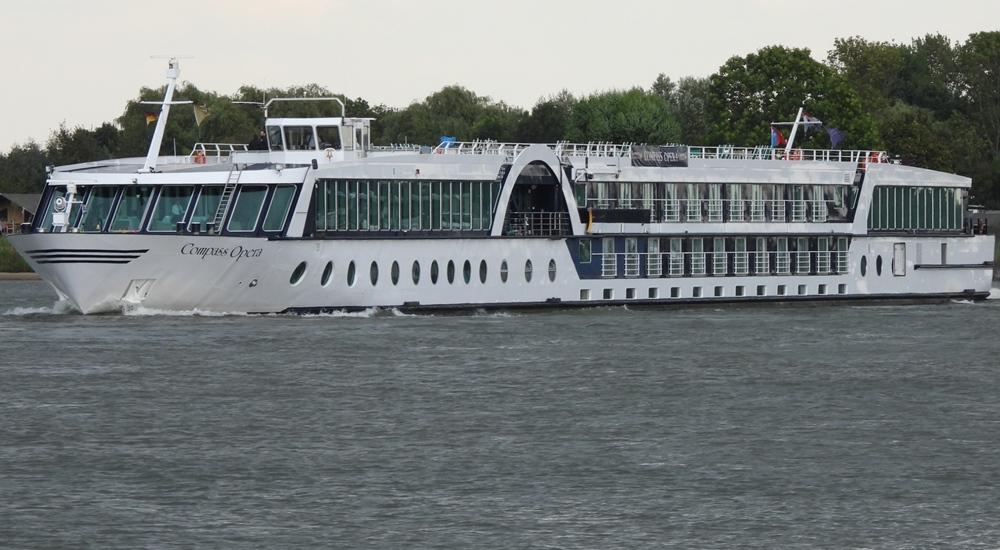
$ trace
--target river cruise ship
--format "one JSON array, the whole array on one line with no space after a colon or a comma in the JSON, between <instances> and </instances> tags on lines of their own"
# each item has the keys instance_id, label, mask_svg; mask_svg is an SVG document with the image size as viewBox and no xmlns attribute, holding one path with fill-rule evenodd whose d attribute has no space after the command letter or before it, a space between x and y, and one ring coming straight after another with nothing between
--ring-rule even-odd
<instances>
[{"instance_id":1,"label":"river cruise ship","mask_svg":"<svg viewBox=\"0 0 1000 550\"><path fill-rule=\"evenodd\" d=\"M148 156L50 168L38 217L9 240L33 268L73 308L87 314L133 307L188 311L267 313L396 308L402 311L493 308L677 305L767 302L908 301L986 298L991 290L994 237L980 234L964 215L970 187L969 178L893 163L883 152L755 147L612 144L523 144L445 141L435 147L373 147L368 118L266 118L267 146L257 151L242 145L197 144L189 156L158 156L179 67L171 58L167 72L168 83Z\"/></svg>"}]
</instances>

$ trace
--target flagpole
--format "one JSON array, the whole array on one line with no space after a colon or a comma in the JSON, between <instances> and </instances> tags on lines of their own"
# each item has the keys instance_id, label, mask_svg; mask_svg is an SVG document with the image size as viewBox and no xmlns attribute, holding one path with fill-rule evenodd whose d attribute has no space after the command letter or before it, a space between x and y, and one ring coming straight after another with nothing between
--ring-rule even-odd
<instances>
[{"instance_id":1,"label":"flagpole","mask_svg":"<svg viewBox=\"0 0 1000 550\"><path fill-rule=\"evenodd\" d=\"M798 126L803 112L803 107L799 107L797 115L795 121L793 124L792 129L790 135L786 144L785 150L786 156L790 153L797 131Z\"/></svg>"}]
</instances>

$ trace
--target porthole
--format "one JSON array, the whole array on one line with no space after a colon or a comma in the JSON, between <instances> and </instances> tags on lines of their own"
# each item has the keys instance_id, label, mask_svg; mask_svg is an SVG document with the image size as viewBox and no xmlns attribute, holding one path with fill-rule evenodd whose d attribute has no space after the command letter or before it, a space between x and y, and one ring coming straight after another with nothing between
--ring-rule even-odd
<instances>
[{"instance_id":1,"label":"porthole","mask_svg":"<svg viewBox=\"0 0 1000 550\"><path fill-rule=\"evenodd\" d=\"M351 261L348 267L347 280L348 286L353 287L356 281L356 269L355 262Z\"/></svg>"},{"instance_id":2,"label":"porthole","mask_svg":"<svg viewBox=\"0 0 1000 550\"><path fill-rule=\"evenodd\" d=\"M487 279L487 264L485 260L481 260L479 268L479 274L481 283L485 283Z\"/></svg>"},{"instance_id":3,"label":"porthole","mask_svg":"<svg viewBox=\"0 0 1000 550\"><path fill-rule=\"evenodd\" d=\"M551 282L555 282L557 272L557 268L554 259L550 259L548 267L548 276Z\"/></svg>"},{"instance_id":4,"label":"porthole","mask_svg":"<svg viewBox=\"0 0 1000 550\"><path fill-rule=\"evenodd\" d=\"M373 261L370 268L370 278L372 286L374 286L377 284L379 272L377 262Z\"/></svg>"},{"instance_id":5,"label":"porthole","mask_svg":"<svg viewBox=\"0 0 1000 550\"><path fill-rule=\"evenodd\" d=\"M470 283L471 277L471 264L469 260L466 260L463 265L463 277L466 284Z\"/></svg>"},{"instance_id":6,"label":"porthole","mask_svg":"<svg viewBox=\"0 0 1000 550\"><path fill-rule=\"evenodd\" d=\"M531 282L532 276L532 271L533 269L531 260L530 259L525 262L525 269L524 273L526 282Z\"/></svg>"},{"instance_id":7,"label":"porthole","mask_svg":"<svg viewBox=\"0 0 1000 550\"><path fill-rule=\"evenodd\" d=\"M391 282L395 287L398 283L400 272L398 262L393 261L391 268Z\"/></svg>"},{"instance_id":8,"label":"porthole","mask_svg":"<svg viewBox=\"0 0 1000 550\"><path fill-rule=\"evenodd\" d=\"M321 285L325 287L329 284L331 278L333 273L333 261L328 261L325 267L321 277Z\"/></svg>"},{"instance_id":9,"label":"porthole","mask_svg":"<svg viewBox=\"0 0 1000 550\"><path fill-rule=\"evenodd\" d=\"M420 266L418 261L414 261L411 270L412 278L414 285L418 284L420 277Z\"/></svg>"},{"instance_id":10,"label":"porthole","mask_svg":"<svg viewBox=\"0 0 1000 550\"><path fill-rule=\"evenodd\" d=\"M860 265L861 275L863 278L866 274L867 268L867 257L863 255Z\"/></svg>"},{"instance_id":11,"label":"porthole","mask_svg":"<svg viewBox=\"0 0 1000 550\"><path fill-rule=\"evenodd\" d=\"M449 260L447 267L447 279L449 284L453 284L455 276L455 268L454 261Z\"/></svg>"},{"instance_id":12,"label":"porthole","mask_svg":"<svg viewBox=\"0 0 1000 550\"><path fill-rule=\"evenodd\" d=\"M882 258L879 254L876 259L876 272L877 276L881 276L882 270L882 265L883 263Z\"/></svg>"},{"instance_id":13,"label":"porthole","mask_svg":"<svg viewBox=\"0 0 1000 550\"><path fill-rule=\"evenodd\" d=\"M290 284L294 285L298 283L302 278L306 271L307 263L304 261L299 263L293 271L290 278Z\"/></svg>"},{"instance_id":14,"label":"porthole","mask_svg":"<svg viewBox=\"0 0 1000 550\"><path fill-rule=\"evenodd\" d=\"M438 280L439 270L438 263L436 260L432 262L430 272L431 280L432 284L436 284Z\"/></svg>"},{"instance_id":15,"label":"porthole","mask_svg":"<svg viewBox=\"0 0 1000 550\"><path fill-rule=\"evenodd\" d=\"M506 261L507 260L503 260L501 264L500 271L500 277L502 282L506 284L508 277L508 265Z\"/></svg>"}]
</instances>

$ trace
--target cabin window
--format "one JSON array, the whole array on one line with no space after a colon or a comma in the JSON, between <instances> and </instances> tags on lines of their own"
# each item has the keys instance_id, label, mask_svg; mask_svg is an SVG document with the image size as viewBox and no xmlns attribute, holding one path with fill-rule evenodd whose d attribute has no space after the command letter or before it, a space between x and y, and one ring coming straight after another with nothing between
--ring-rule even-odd
<instances>
[{"instance_id":1,"label":"cabin window","mask_svg":"<svg viewBox=\"0 0 1000 550\"><path fill-rule=\"evenodd\" d=\"M343 146L344 150L354 150L354 136L353 127L349 126L341 127L341 133Z\"/></svg>"},{"instance_id":2,"label":"cabin window","mask_svg":"<svg viewBox=\"0 0 1000 550\"><path fill-rule=\"evenodd\" d=\"M592 260L592 241L589 239L581 239L579 242L579 261L581 264L586 263L590 263Z\"/></svg>"},{"instance_id":3,"label":"cabin window","mask_svg":"<svg viewBox=\"0 0 1000 550\"><path fill-rule=\"evenodd\" d=\"M46 213L42 222L39 227L49 231L53 230L53 216L55 212L55 200L61 197L65 197L66 193L65 187L61 187L59 188L53 189L48 199L48 204L45 210Z\"/></svg>"},{"instance_id":4,"label":"cabin window","mask_svg":"<svg viewBox=\"0 0 1000 550\"><path fill-rule=\"evenodd\" d=\"M418 261L414 261L412 265L411 271L411 275L414 285L416 285L419 283L420 275L420 265Z\"/></svg>"},{"instance_id":5,"label":"cabin window","mask_svg":"<svg viewBox=\"0 0 1000 550\"><path fill-rule=\"evenodd\" d=\"M790 256L788 243L788 239L785 237L780 237L776 239L776 270L778 274L786 275L790 273Z\"/></svg>"},{"instance_id":6,"label":"cabin window","mask_svg":"<svg viewBox=\"0 0 1000 550\"><path fill-rule=\"evenodd\" d=\"M120 232L138 232L146 212L152 190L151 186L131 186L126 188L120 201L112 222L111 231Z\"/></svg>"},{"instance_id":7,"label":"cabin window","mask_svg":"<svg viewBox=\"0 0 1000 550\"><path fill-rule=\"evenodd\" d=\"M530 259L526 261L525 266L524 272L525 276L525 281L530 283L532 278L533 268L531 260Z\"/></svg>"},{"instance_id":8,"label":"cabin window","mask_svg":"<svg viewBox=\"0 0 1000 550\"><path fill-rule=\"evenodd\" d=\"M680 203L677 197L677 184L667 183L664 187L664 221L669 222L677 222L680 218Z\"/></svg>"},{"instance_id":9,"label":"cabin window","mask_svg":"<svg viewBox=\"0 0 1000 550\"><path fill-rule=\"evenodd\" d=\"M748 263L747 242L745 237L738 237L734 239L734 275L746 275L748 272ZM743 295L738 293L737 295Z\"/></svg>"},{"instance_id":10,"label":"cabin window","mask_svg":"<svg viewBox=\"0 0 1000 550\"><path fill-rule=\"evenodd\" d=\"M316 128L317 137L320 149L334 149L338 150L342 148L339 126L320 126Z\"/></svg>"},{"instance_id":11,"label":"cabin window","mask_svg":"<svg viewBox=\"0 0 1000 550\"><path fill-rule=\"evenodd\" d=\"M321 286L326 287L329 283L333 274L334 265L332 261L328 261L325 267L321 277Z\"/></svg>"},{"instance_id":12,"label":"cabin window","mask_svg":"<svg viewBox=\"0 0 1000 550\"><path fill-rule=\"evenodd\" d=\"M390 273L392 285L395 286L398 284L400 274L400 270L399 265L397 261L393 261L391 265Z\"/></svg>"},{"instance_id":13,"label":"cabin window","mask_svg":"<svg viewBox=\"0 0 1000 550\"><path fill-rule=\"evenodd\" d=\"M463 265L463 278L466 284L469 284L471 280L471 276L472 270L470 261L466 260Z\"/></svg>"},{"instance_id":14,"label":"cabin window","mask_svg":"<svg viewBox=\"0 0 1000 550\"><path fill-rule=\"evenodd\" d=\"M816 269L818 273L823 274L830 272L830 261L829 238L825 237L817 237L817 262Z\"/></svg>"},{"instance_id":15,"label":"cabin window","mask_svg":"<svg viewBox=\"0 0 1000 550\"><path fill-rule=\"evenodd\" d=\"M258 218L267 192L267 187L263 186L244 186L240 190L227 227L228 231L235 232L247 232L254 231L256 227Z\"/></svg>"},{"instance_id":16,"label":"cabin window","mask_svg":"<svg viewBox=\"0 0 1000 550\"><path fill-rule=\"evenodd\" d=\"M485 284L487 279L488 269L487 264L485 260L481 260L479 267L479 274L481 283Z\"/></svg>"},{"instance_id":17,"label":"cabin window","mask_svg":"<svg viewBox=\"0 0 1000 550\"><path fill-rule=\"evenodd\" d=\"M215 222L217 213L223 192L224 188L221 186L202 186L189 223L189 230L193 224L197 223L206 229L208 222Z\"/></svg>"},{"instance_id":18,"label":"cabin window","mask_svg":"<svg viewBox=\"0 0 1000 550\"><path fill-rule=\"evenodd\" d=\"M770 259L767 244L767 239L762 237L756 238L755 252L755 273L760 274L768 274L770 271Z\"/></svg>"},{"instance_id":19,"label":"cabin window","mask_svg":"<svg viewBox=\"0 0 1000 550\"><path fill-rule=\"evenodd\" d=\"M669 275L672 277L684 276L685 266L685 261L683 249L683 240L680 238L670 238L669 263Z\"/></svg>"},{"instance_id":20,"label":"cabin window","mask_svg":"<svg viewBox=\"0 0 1000 550\"><path fill-rule=\"evenodd\" d=\"M281 128L277 126L269 126L267 129L268 142L271 150L275 150L279 151L284 149L281 131Z\"/></svg>"},{"instance_id":21,"label":"cabin window","mask_svg":"<svg viewBox=\"0 0 1000 550\"><path fill-rule=\"evenodd\" d=\"M639 274L639 264L638 239L634 237L629 237L625 239L625 277L637 277Z\"/></svg>"},{"instance_id":22,"label":"cabin window","mask_svg":"<svg viewBox=\"0 0 1000 550\"><path fill-rule=\"evenodd\" d=\"M706 263L704 241L706 240L702 238L693 238L691 241L691 275L698 276L704 276L706 271Z\"/></svg>"},{"instance_id":23,"label":"cabin window","mask_svg":"<svg viewBox=\"0 0 1000 550\"><path fill-rule=\"evenodd\" d=\"M647 273L649 277L660 277L662 274L662 257L660 254L660 238L654 237L647 240Z\"/></svg>"},{"instance_id":24,"label":"cabin window","mask_svg":"<svg viewBox=\"0 0 1000 550\"><path fill-rule=\"evenodd\" d=\"M501 282L506 283L508 279L508 265L506 260L503 260L501 264L500 270L500 274Z\"/></svg>"},{"instance_id":25,"label":"cabin window","mask_svg":"<svg viewBox=\"0 0 1000 550\"><path fill-rule=\"evenodd\" d=\"M810 272L810 261L809 240L807 237L799 237L796 241L796 273L805 274Z\"/></svg>"},{"instance_id":26,"label":"cabin window","mask_svg":"<svg viewBox=\"0 0 1000 550\"><path fill-rule=\"evenodd\" d=\"M294 195L294 186L286 185L276 187L263 226L263 231L280 231L283 227L291 206L292 199Z\"/></svg>"},{"instance_id":27,"label":"cabin window","mask_svg":"<svg viewBox=\"0 0 1000 550\"><path fill-rule=\"evenodd\" d=\"M750 218L752 222L761 222L765 221L765 206L763 186L755 184L750 186L751 198L751 203Z\"/></svg>"},{"instance_id":28,"label":"cabin window","mask_svg":"<svg viewBox=\"0 0 1000 550\"><path fill-rule=\"evenodd\" d=\"M430 274L432 284L436 284L438 280L439 274L439 269L438 262L435 260L431 263Z\"/></svg>"},{"instance_id":29,"label":"cabin window","mask_svg":"<svg viewBox=\"0 0 1000 550\"><path fill-rule=\"evenodd\" d=\"M713 266L712 270L714 275L726 275L728 271L728 261L726 249L726 238L713 238L712 261Z\"/></svg>"},{"instance_id":30,"label":"cabin window","mask_svg":"<svg viewBox=\"0 0 1000 550\"><path fill-rule=\"evenodd\" d=\"M157 232L176 231L177 223L183 221L193 195L194 190L193 186L165 186L161 189L148 226L148 230Z\"/></svg>"},{"instance_id":31,"label":"cabin window","mask_svg":"<svg viewBox=\"0 0 1000 550\"><path fill-rule=\"evenodd\" d=\"M602 277L617 277L617 257L615 253L615 242L613 237L606 237L602 239Z\"/></svg>"},{"instance_id":32,"label":"cabin window","mask_svg":"<svg viewBox=\"0 0 1000 550\"><path fill-rule=\"evenodd\" d=\"M313 129L309 126L289 126L285 128L285 141L287 150L315 150L316 143L314 139Z\"/></svg>"},{"instance_id":33,"label":"cabin window","mask_svg":"<svg viewBox=\"0 0 1000 550\"><path fill-rule=\"evenodd\" d=\"M447 267L447 279L449 284L453 284L455 277L455 265L453 260L449 260Z\"/></svg>"},{"instance_id":34,"label":"cabin window","mask_svg":"<svg viewBox=\"0 0 1000 550\"><path fill-rule=\"evenodd\" d=\"M106 226L113 203L118 191L118 187L93 187L85 202L86 209L83 214L79 227L80 231L102 231Z\"/></svg>"}]
</instances>

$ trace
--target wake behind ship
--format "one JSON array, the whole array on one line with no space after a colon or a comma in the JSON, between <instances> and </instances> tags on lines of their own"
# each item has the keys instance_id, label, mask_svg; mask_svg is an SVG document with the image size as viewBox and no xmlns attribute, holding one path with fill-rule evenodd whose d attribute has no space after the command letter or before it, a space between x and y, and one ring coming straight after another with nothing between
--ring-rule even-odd
<instances>
[{"instance_id":1,"label":"wake behind ship","mask_svg":"<svg viewBox=\"0 0 1000 550\"><path fill-rule=\"evenodd\" d=\"M978 233L964 216L971 181L964 177L891 163L884 152L759 147L587 144L442 143L436 147L372 147L369 117L266 118L266 147L250 151L245 145L197 144L190 155L158 157L179 68L176 58L169 60L168 84L148 156L63 166L50 170L38 216L9 241L68 304L86 314L136 305L157 309L263 313L388 308L414 310L795 301L981 299L989 294L993 269L993 237Z\"/></svg>"}]
</instances>

